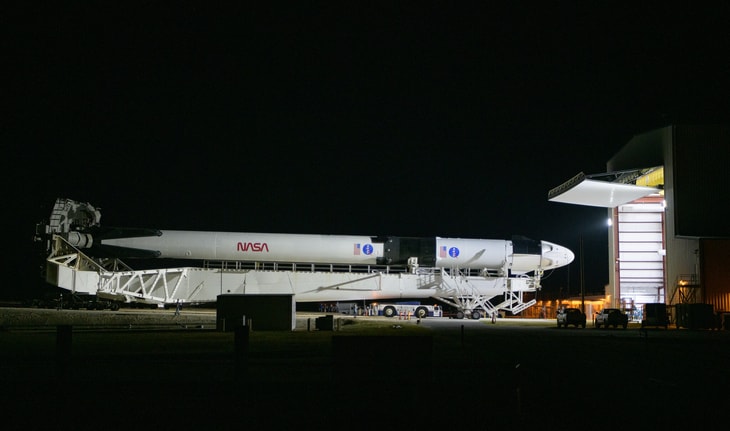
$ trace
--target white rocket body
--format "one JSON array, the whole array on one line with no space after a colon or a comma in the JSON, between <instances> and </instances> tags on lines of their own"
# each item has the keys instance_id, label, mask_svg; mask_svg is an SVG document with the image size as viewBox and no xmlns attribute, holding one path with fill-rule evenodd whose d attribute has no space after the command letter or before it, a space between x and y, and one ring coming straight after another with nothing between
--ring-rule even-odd
<instances>
[{"instance_id":1,"label":"white rocket body","mask_svg":"<svg viewBox=\"0 0 730 431\"><path fill-rule=\"evenodd\" d=\"M525 273L540 269L546 270L568 265L575 256L567 248L545 241L533 241L533 248L527 252L519 252L514 241L484 239L436 238L405 239L398 237L384 238L365 236L327 235L270 233L251 233L163 230L159 236L105 239L100 244L105 245L158 252L160 258L239 261L317 263L368 265L373 264L405 264L407 258L418 257L421 265L427 265L431 260L434 267L482 269L500 269L509 268L512 273ZM407 241L416 242L416 250L402 250Z\"/></svg>"}]
</instances>

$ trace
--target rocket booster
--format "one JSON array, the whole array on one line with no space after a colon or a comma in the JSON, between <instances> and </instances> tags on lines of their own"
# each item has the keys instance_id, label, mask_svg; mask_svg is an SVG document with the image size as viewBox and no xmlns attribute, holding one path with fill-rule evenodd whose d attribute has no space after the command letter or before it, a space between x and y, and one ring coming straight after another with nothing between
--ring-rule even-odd
<instances>
[{"instance_id":1,"label":"rocket booster","mask_svg":"<svg viewBox=\"0 0 730 431\"><path fill-rule=\"evenodd\" d=\"M446 238L435 237L423 238L388 236L384 237L270 233L205 232L200 231L161 230L150 236L97 239L96 245L119 250L133 250L141 253L139 257L156 256L160 258L211 260L344 264L369 265L407 265L410 258L416 257L420 266L498 270L508 270L514 274L523 274L538 270L549 270L567 265L573 261L574 255L569 249L547 241L539 241L517 236L508 240Z\"/></svg>"},{"instance_id":2,"label":"rocket booster","mask_svg":"<svg viewBox=\"0 0 730 431\"><path fill-rule=\"evenodd\" d=\"M37 241L55 235L63 237L69 244L82 249L89 255L99 257L154 258L291 263L344 264L349 265L407 265L413 263L412 258L416 258L418 266L498 271L503 274L520 274L554 269L570 264L575 256L568 248L546 241L538 241L516 235L510 240L426 237L368 236L188 231L111 227L100 226L100 211L88 203L59 198L54 205L48 225L37 227Z\"/></svg>"}]
</instances>

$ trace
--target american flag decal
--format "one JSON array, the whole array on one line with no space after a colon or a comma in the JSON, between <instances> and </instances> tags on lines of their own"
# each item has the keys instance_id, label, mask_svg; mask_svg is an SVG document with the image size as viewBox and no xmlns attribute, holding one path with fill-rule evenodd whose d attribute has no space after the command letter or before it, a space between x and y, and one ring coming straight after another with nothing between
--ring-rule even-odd
<instances>
[{"instance_id":1,"label":"american flag decal","mask_svg":"<svg viewBox=\"0 0 730 431\"><path fill-rule=\"evenodd\" d=\"M448 257L447 256L447 247L445 246L441 246L440 249L439 253L439 257L444 258Z\"/></svg>"},{"instance_id":2,"label":"american flag decal","mask_svg":"<svg viewBox=\"0 0 730 431\"><path fill-rule=\"evenodd\" d=\"M354 244L354 255L360 255L360 245L361 244L358 243Z\"/></svg>"}]
</instances>

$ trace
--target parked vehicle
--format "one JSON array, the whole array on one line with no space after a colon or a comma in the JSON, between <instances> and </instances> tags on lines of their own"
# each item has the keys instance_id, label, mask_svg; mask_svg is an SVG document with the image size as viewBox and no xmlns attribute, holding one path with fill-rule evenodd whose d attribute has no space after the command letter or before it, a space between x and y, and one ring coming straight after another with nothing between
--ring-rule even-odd
<instances>
[{"instance_id":1,"label":"parked vehicle","mask_svg":"<svg viewBox=\"0 0 730 431\"><path fill-rule=\"evenodd\" d=\"M642 319L641 324L642 328L649 326L661 326L667 329L669 322L669 318L667 312L667 306L663 303L648 303L643 305Z\"/></svg>"},{"instance_id":2,"label":"parked vehicle","mask_svg":"<svg viewBox=\"0 0 730 431\"><path fill-rule=\"evenodd\" d=\"M559 310L557 316L557 324L558 328L564 327L566 328L570 325L574 325L576 328L579 327L586 328L586 315L580 309L576 308L565 308Z\"/></svg>"},{"instance_id":3,"label":"parked vehicle","mask_svg":"<svg viewBox=\"0 0 730 431\"><path fill-rule=\"evenodd\" d=\"M605 308L596 315L595 322L595 327L598 328L602 327L607 328L610 326L617 328L619 325L625 329L628 325L628 315L624 313L618 308Z\"/></svg>"},{"instance_id":4,"label":"parked vehicle","mask_svg":"<svg viewBox=\"0 0 730 431\"><path fill-rule=\"evenodd\" d=\"M379 316L391 317L407 315L409 317L414 316L415 318L438 317L443 317L442 308L438 304L430 305L421 304L420 302L415 301L413 302L383 303L373 303L372 306L375 311L375 314Z\"/></svg>"},{"instance_id":5,"label":"parked vehicle","mask_svg":"<svg viewBox=\"0 0 730 431\"><path fill-rule=\"evenodd\" d=\"M682 303L680 304L675 304L675 312L677 328L681 327L691 329L719 329L721 325L717 317L714 312L714 308L712 304L704 303Z\"/></svg>"}]
</instances>

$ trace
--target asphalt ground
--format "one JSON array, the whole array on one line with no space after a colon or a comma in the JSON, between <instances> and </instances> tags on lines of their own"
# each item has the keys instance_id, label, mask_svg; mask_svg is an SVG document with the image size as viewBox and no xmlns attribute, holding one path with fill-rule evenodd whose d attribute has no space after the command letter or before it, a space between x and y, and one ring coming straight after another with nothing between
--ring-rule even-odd
<instances>
[{"instance_id":1,"label":"asphalt ground","mask_svg":"<svg viewBox=\"0 0 730 431\"><path fill-rule=\"evenodd\" d=\"M451 320L447 319L400 320L383 318L338 317L333 331L314 330L317 313L298 315L295 331L215 331L215 313L186 310L178 317L171 311L79 311L0 308L0 375L2 416L9 429L128 429L131 425L168 429L282 429L292 427L339 429L409 428L530 429L561 426L586 429L618 429L650 426L657 429L709 428L728 423L726 409L730 401L730 331L719 331L653 328L642 330L633 324L626 329L558 328L554 319Z\"/></svg>"}]
</instances>

